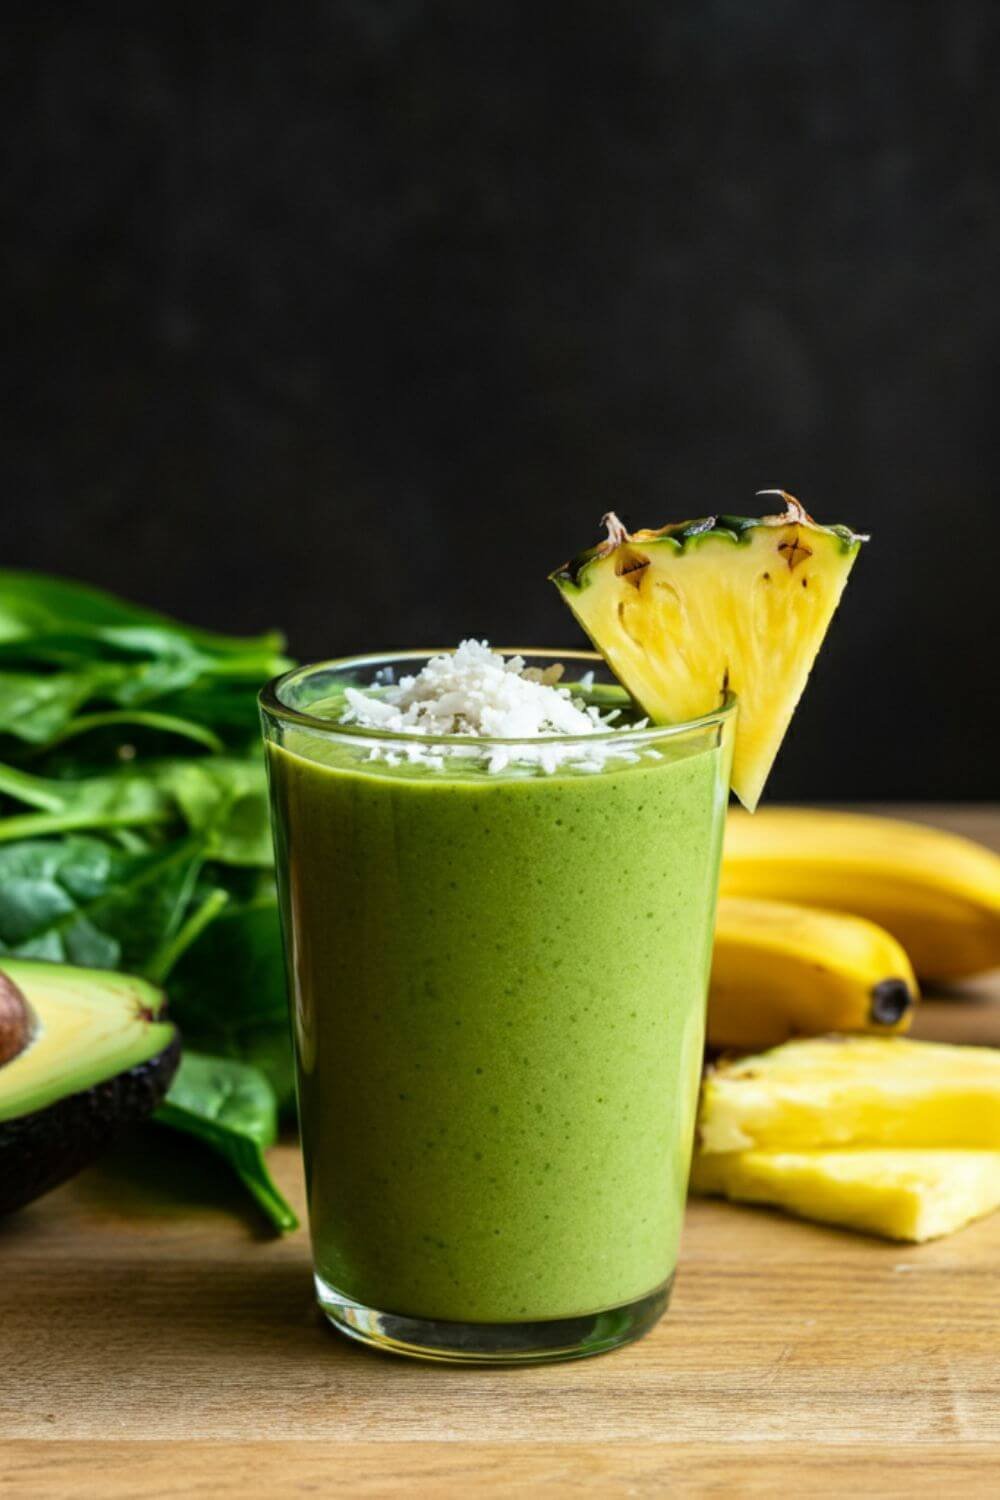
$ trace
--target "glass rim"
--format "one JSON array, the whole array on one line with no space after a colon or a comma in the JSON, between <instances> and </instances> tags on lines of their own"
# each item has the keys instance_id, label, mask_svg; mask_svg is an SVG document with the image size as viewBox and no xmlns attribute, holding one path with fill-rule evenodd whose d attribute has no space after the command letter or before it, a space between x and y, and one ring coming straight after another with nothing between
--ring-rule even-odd
<instances>
[{"instance_id":1,"label":"glass rim","mask_svg":"<svg viewBox=\"0 0 1000 1500\"><path fill-rule=\"evenodd\" d=\"M483 748L534 745L582 746L615 743L643 743L707 730L727 723L737 708L737 696L729 691L719 707L703 715L673 724L646 724L640 727L609 727L602 731L574 735L562 733L516 738L463 734L437 734L336 723L289 706L281 700L280 693L287 684L316 672L359 667L376 667L399 663L425 661L436 655L454 655L455 647L366 653L303 664L272 678L259 692L258 700L261 711L267 718L327 736L359 742L394 743ZM521 648L493 647L498 655L560 659L610 667L599 652L572 648Z\"/></svg>"}]
</instances>

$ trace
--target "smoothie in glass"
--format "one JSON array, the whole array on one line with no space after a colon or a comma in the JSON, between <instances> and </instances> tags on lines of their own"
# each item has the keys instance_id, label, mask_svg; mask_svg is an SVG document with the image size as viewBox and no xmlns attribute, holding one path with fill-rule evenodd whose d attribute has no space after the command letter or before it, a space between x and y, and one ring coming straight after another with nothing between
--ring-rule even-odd
<instances>
[{"instance_id":1,"label":"smoothie in glass","mask_svg":"<svg viewBox=\"0 0 1000 1500\"><path fill-rule=\"evenodd\" d=\"M340 724L343 682L384 682L386 663L371 659L299 671L265 693L264 708L317 1287L323 1307L346 1332L398 1348L453 1358L533 1358L593 1352L640 1333L662 1311L676 1263L703 1049L704 1014L730 756L730 709L688 726L609 728L607 759L545 767L504 751L490 766L482 739L467 756L456 743L428 744L428 755L409 760L405 737L393 753L391 733ZM557 653L577 677L601 666L586 653Z\"/></svg>"}]
</instances>

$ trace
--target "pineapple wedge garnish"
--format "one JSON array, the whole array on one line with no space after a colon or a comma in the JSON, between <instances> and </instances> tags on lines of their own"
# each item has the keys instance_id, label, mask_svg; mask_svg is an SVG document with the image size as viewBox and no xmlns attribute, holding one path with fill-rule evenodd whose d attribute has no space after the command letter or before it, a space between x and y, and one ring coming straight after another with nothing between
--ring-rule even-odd
<instances>
[{"instance_id":1,"label":"pineapple wedge garnish","mask_svg":"<svg viewBox=\"0 0 1000 1500\"><path fill-rule=\"evenodd\" d=\"M753 1151L718 1155L698 1154L692 1167L692 1192L781 1208L798 1216L904 1241L921 1242L948 1234L1000 1207L1000 1151L865 1149L821 1152Z\"/></svg>"},{"instance_id":2,"label":"pineapple wedge garnish","mask_svg":"<svg viewBox=\"0 0 1000 1500\"><path fill-rule=\"evenodd\" d=\"M715 516L629 533L613 513L605 517L609 537L550 574L578 621L619 679L655 723L681 722L714 712L732 692L739 703L731 787L747 808L754 810L864 538L845 527L817 525L797 500L782 491L768 491L783 502L780 513L759 518Z\"/></svg>"},{"instance_id":3,"label":"pineapple wedge garnish","mask_svg":"<svg viewBox=\"0 0 1000 1500\"><path fill-rule=\"evenodd\" d=\"M769 1051L720 1065L707 1075L702 1090L698 1129L699 1151L705 1154L753 1151L791 1152L856 1148L895 1148L1000 1150L1000 1049L866 1036L829 1036L791 1041Z\"/></svg>"}]
</instances>

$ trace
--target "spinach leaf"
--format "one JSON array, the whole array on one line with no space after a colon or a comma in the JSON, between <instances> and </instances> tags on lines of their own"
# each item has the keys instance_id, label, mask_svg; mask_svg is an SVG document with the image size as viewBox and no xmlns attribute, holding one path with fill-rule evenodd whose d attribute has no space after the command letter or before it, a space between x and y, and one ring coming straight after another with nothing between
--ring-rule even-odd
<instances>
[{"instance_id":1,"label":"spinach leaf","mask_svg":"<svg viewBox=\"0 0 1000 1500\"><path fill-rule=\"evenodd\" d=\"M76 669L43 673L31 672L0 671L0 731L32 744L47 744L65 729L79 709L92 698L109 691L122 670L112 663L92 663Z\"/></svg>"},{"instance_id":2,"label":"spinach leaf","mask_svg":"<svg viewBox=\"0 0 1000 1500\"><path fill-rule=\"evenodd\" d=\"M154 772L162 785L169 788L190 828L206 834L208 857L230 864L270 869L273 859L265 767L261 755L257 755L250 761L229 757L205 757L161 763Z\"/></svg>"},{"instance_id":3,"label":"spinach leaf","mask_svg":"<svg viewBox=\"0 0 1000 1500\"><path fill-rule=\"evenodd\" d=\"M118 747L134 738L135 730L150 730L159 735L177 736L194 742L215 753L222 753L225 749L225 742L208 727L176 715L152 710L135 709L87 713L69 718L60 729L52 733L48 740L48 748L54 748L98 730L119 729L128 732L118 738Z\"/></svg>"},{"instance_id":4,"label":"spinach leaf","mask_svg":"<svg viewBox=\"0 0 1000 1500\"><path fill-rule=\"evenodd\" d=\"M283 1113L294 1106L294 1076L285 982L285 972L277 905L273 886L247 901L232 900L180 957L168 978L171 1013L187 1039L197 1047L248 1061L263 1069L273 1086Z\"/></svg>"},{"instance_id":5,"label":"spinach leaf","mask_svg":"<svg viewBox=\"0 0 1000 1500\"><path fill-rule=\"evenodd\" d=\"M246 685L210 677L202 679L183 690L160 699L158 706L164 711L194 722L212 727L228 744L239 743L258 749L260 734L259 712L255 693L247 691Z\"/></svg>"},{"instance_id":6,"label":"spinach leaf","mask_svg":"<svg viewBox=\"0 0 1000 1500\"><path fill-rule=\"evenodd\" d=\"M275 1130L276 1087L284 1104L292 1097L292 1069L256 693L261 683L290 666L277 633L241 639L194 629L88 586L33 574L0 569L0 951L86 965L133 969L170 986L171 1007L188 1040L221 1057L188 1053L163 1111L164 1121L207 1140L229 1158L273 1221L287 1228L295 1219L268 1179L261 1152Z\"/></svg>"},{"instance_id":7,"label":"spinach leaf","mask_svg":"<svg viewBox=\"0 0 1000 1500\"><path fill-rule=\"evenodd\" d=\"M121 827L146 827L168 822L176 811L176 804L164 779L157 774L128 767L103 775L76 780L66 780L38 776L0 762L0 793L39 810L31 814L16 814L0 819L0 842L75 830L94 830Z\"/></svg>"},{"instance_id":8,"label":"spinach leaf","mask_svg":"<svg viewBox=\"0 0 1000 1500\"><path fill-rule=\"evenodd\" d=\"M252 760L215 756L134 763L104 775L73 779L42 777L0 762L0 793L38 810L34 813L14 815L0 820L0 842L66 831L155 826L182 818L192 831L204 833L209 857L228 863L267 868L272 858L265 771L260 756Z\"/></svg>"},{"instance_id":9,"label":"spinach leaf","mask_svg":"<svg viewBox=\"0 0 1000 1500\"><path fill-rule=\"evenodd\" d=\"M281 670L284 658L252 657L238 663L217 660L183 647L179 654L138 661L92 659L85 651L78 656L64 648L57 667L10 660L10 647L0 646L0 733L32 745L47 746L55 742L82 712L124 710L142 724L141 711L158 709L171 719L174 733L179 725L197 724L205 733L217 726L238 726L244 739L257 732L255 690L274 666Z\"/></svg>"},{"instance_id":10,"label":"spinach leaf","mask_svg":"<svg viewBox=\"0 0 1000 1500\"><path fill-rule=\"evenodd\" d=\"M265 675L273 675L289 665L281 654L285 642L276 631L249 638L231 637L186 627L159 613L90 586L29 571L0 569L0 643L8 647L57 640L74 643L77 651L109 645L128 652L169 657L192 652L239 664L256 675L263 662Z\"/></svg>"},{"instance_id":11,"label":"spinach leaf","mask_svg":"<svg viewBox=\"0 0 1000 1500\"><path fill-rule=\"evenodd\" d=\"M50 745L84 709L142 709L167 698L183 699L191 693L190 711L182 704L163 707L168 716L212 730L216 723L237 726L248 737L256 730L255 688L291 664L282 653L283 641L276 632L243 639L188 628L159 614L82 585L29 573L0 569L0 734L34 745Z\"/></svg>"},{"instance_id":12,"label":"spinach leaf","mask_svg":"<svg viewBox=\"0 0 1000 1500\"><path fill-rule=\"evenodd\" d=\"M0 953L89 966L146 971L154 958L180 929L203 858L204 842L196 837L178 840L151 851L127 852L94 837L73 836L60 840L43 840L15 843L0 847Z\"/></svg>"},{"instance_id":13,"label":"spinach leaf","mask_svg":"<svg viewBox=\"0 0 1000 1500\"><path fill-rule=\"evenodd\" d=\"M297 1217L270 1177L263 1153L265 1148L273 1144L277 1135L277 1109L273 1091L262 1072L244 1063L186 1050L166 1100L154 1117L158 1121L203 1141L228 1161L274 1227L282 1232L298 1227Z\"/></svg>"},{"instance_id":14,"label":"spinach leaf","mask_svg":"<svg viewBox=\"0 0 1000 1500\"><path fill-rule=\"evenodd\" d=\"M182 924L171 931L166 932L162 941L143 967L144 977L162 986L178 960L216 918L230 900L229 893L219 887L209 890L189 911Z\"/></svg>"}]
</instances>

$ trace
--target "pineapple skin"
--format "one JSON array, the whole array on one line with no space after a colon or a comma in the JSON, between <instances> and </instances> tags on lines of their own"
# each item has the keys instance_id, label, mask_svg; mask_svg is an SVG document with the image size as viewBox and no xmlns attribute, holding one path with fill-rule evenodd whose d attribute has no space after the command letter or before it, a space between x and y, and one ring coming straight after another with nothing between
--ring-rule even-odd
<instances>
[{"instance_id":1,"label":"pineapple skin","mask_svg":"<svg viewBox=\"0 0 1000 1500\"><path fill-rule=\"evenodd\" d=\"M698 1148L706 1154L750 1151L802 1151L853 1148L908 1148L1000 1151L1000 1050L911 1040L899 1037L831 1036L790 1041L768 1052L718 1065L704 1079L698 1125Z\"/></svg>"},{"instance_id":2,"label":"pineapple skin","mask_svg":"<svg viewBox=\"0 0 1000 1500\"><path fill-rule=\"evenodd\" d=\"M944 1236L1000 1207L1000 1151L904 1150L863 1150L822 1152L754 1151L719 1155L697 1154L692 1166L691 1192L780 1208L796 1216L906 1242L918 1243Z\"/></svg>"}]
</instances>

